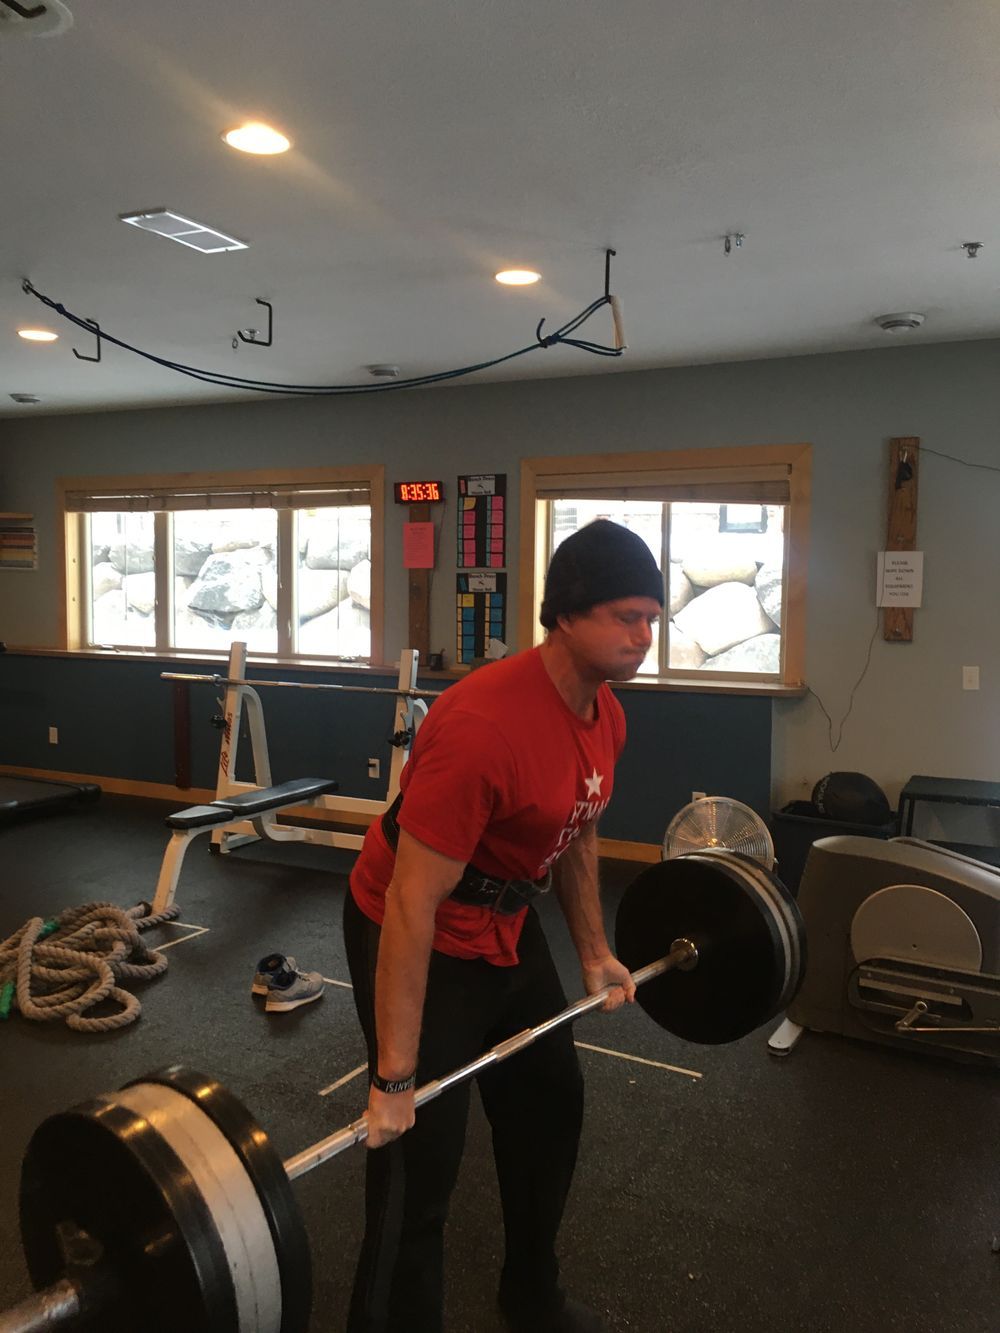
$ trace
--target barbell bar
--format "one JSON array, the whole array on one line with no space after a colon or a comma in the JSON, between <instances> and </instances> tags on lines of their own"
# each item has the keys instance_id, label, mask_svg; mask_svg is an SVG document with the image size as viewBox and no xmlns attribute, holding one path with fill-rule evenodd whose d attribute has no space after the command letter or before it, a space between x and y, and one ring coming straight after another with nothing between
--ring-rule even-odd
<instances>
[{"instance_id":1,"label":"barbell bar","mask_svg":"<svg viewBox=\"0 0 1000 1333\"><path fill-rule=\"evenodd\" d=\"M469 1080L488 1068L503 1061L558 1028L601 1006L616 987L607 987L577 1001L549 1019L497 1044L472 1061L446 1075L422 1085L415 1093L415 1107L419 1108L451 1088ZM334 1134L285 1160L283 1164L289 1179L294 1180L344 1150L366 1140L368 1135L368 1116L363 1115ZM698 954L696 946L690 940L677 940L672 943L670 953L633 973L632 979L636 987L674 967L691 967L696 965Z\"/></svg>"},{"instance_id":2,"label":"barbell bar","mask_svg":"<svg viewBox=\"0 0 1000 1333\"><path fill-rule=\"evenodd\" d=\"M290 1182L367 1137L366 1116L283 1161L251 1114L224 1085L178 1065L43 1120L28 1145L22 1169L20 1200L22 1241L35 1295L0 1317L0 1333L28 1333L71 1328L119 1333L266 1333L306 1333L311 1305L311 1266L305 1230ZM749 858L713 848L665 861L644 871L626 890L618 910L614 940L619 958L631 970L640 1005L664 1030L709 1045L735 1040L763 1025L785 1008L801 985L805 963L804 927L794 901L773 874ZM415 1098L418 1107L606 1002L610 986L500 1043L452 1073L422 1085ZM642 961L667 942L669 952L651 962Z\"/></svg>"},{"instance_id":3,"label":"barbell bar","mask_svg":"<svg viewBox=\"0 0 1000 1333\"><path fill-rule=\"evenodd\" d=\"M264 679L248 679L228 677L216 674L204 674L164 672L159 676L163 680L190 683L205 683L228 686L233 685L253 688L262 687L271 687L304 690L346 692L421 698L437 697L445 691L380 687L369 687L307 682L299 682Z\"/></svg>"}]
</instances>

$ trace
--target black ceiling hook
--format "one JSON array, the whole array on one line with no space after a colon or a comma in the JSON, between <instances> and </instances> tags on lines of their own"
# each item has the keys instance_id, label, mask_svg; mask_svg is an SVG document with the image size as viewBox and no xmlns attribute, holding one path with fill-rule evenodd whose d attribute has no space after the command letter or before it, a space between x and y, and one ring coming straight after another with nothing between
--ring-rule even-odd
<instances>
[{"instance_id":1,"label":"black ceiling hook","mask_svg":"<svg viewBox=\"0 0 1000 1333\"><path fill-rule=\"evenodd\" d=\"M97 363L101 361L101 355L102 351L101 342L101 332L99 323L93 320L87 319L84 321L92 327L95 333L97 344L97 352L96 356L90 356L82 354L74 348L72 350L75 357L81 360ZM7 4L7 0L2 1Z\"/></svg>"},{"instance_id":2,"label":"black ceiling hook","mask_svg":"<svg viewBox=\"0 0 1000 1333\"><path fill-rule=\"evenodd\" d=\"M246 344L268 347L272 345L273 323L273 308L271 303L261 298L255 298L256 303L266 307L268 311L268 328L266 340L256 337L257 329L248 329L249 337L241 330L237 330L237 337Z\"/></svg>"},{"instance_id":3,"label":"black ceiling hook","mask_svg":"<svg viewBox=\"0 0 1000 1333\"><path fill-rule=\"evenodd\" d=\"M0 0L1 3L21 17L27 19L31 19L39 17L46 12L46 6L42 4L29 8L24 7L15 0Z\"/></svg>"}]
</instances>

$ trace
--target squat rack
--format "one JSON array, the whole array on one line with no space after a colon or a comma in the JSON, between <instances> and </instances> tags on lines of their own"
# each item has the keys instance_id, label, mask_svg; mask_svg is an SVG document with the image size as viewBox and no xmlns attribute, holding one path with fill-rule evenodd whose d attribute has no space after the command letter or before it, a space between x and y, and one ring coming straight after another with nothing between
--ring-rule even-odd
<instances>
[{"instance_id":1,"label":"squat rack","mask_svg":"<svg viewBox=\"0 0 1000 1333\"><path fill-rule=\"evenodd\" d=\"M317 797L310 805L336 815L360 816L371 822L382 815L398 796L400 776L414 738L429 708L425 700L443 692L418 689L419 651L407 648L401 653L397 687L354 686L261 679L250 681L246 678L247 644L236 640L231 646L226 675L163 672L160 678L174 682L224 684L223 719L215 795L217 800L273 786L263 706L258 687L390 695L396 700L391 735L392 750L386 795L382 800L331 794ZM245 821L212 831L211 844L221 853L259 838L258 824L268 838L277 841L302 842L359 850L365 834L328 829L303 828L277 822L276 813L254 821ZM253 782L240 781L234 776L245 708L251 746Z\"/></svg>"}]
</instances>

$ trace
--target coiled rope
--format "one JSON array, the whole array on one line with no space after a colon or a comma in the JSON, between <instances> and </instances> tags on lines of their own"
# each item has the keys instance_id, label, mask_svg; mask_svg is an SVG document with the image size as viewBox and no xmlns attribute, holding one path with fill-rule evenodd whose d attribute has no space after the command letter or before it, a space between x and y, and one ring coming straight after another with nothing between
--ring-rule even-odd
<instances>
[{"instance_id":1,"label":"coiled rope","mask_svg":"<svg viewBox=\"0 0 1000 1333\"><path fill-rule=\"evenodd\" d=\"M96 902L70 908L48 922L35 916L0 944L0 1019L6 1019L14 1003L24 1017L40 1021L64 1020L75 1031L108 1032L136 1021L142 1009L138 998L116 982L150 980L164 973L168 964L165 954L143 944L140 933L180 915L177 906L154 916L147 902L125 910L109 903ZM118 1012L88 1018L84 1013L107 999L121 1006Z\"/></svg>"}]
</instances>

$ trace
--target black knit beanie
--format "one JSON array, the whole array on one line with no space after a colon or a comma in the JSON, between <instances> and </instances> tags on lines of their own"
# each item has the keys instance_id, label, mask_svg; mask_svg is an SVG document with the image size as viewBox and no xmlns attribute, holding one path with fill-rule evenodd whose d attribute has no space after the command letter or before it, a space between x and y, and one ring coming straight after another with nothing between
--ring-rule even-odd
<instances>
[{"instance_id":1,"label":"black knit beanie","mask_svg":"<svg viewBox=\"0 0 1000 1333\"><path fill-rule=\"evenodd\" d=\"M559 616L581 612L601 603L635 596L653 598L663 606L664 594L662 575L647 545L639 536L618 524L605 519L597 519L564 540L554 553L546 575L540 622L547 630L555 628Z\"/></svg>"}]
</instances>

